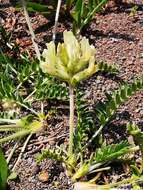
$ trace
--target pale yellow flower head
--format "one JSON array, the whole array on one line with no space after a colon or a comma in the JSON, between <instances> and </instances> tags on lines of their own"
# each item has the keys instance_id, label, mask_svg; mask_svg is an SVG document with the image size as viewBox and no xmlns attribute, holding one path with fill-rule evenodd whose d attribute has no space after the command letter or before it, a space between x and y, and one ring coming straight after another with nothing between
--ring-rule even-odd
<instances>
[{"instance_id":1,"label":"pale yellow flower head","mask_svg":"<svg viewBox=\"0 0 143 190\"><path fill-rule=\"evenodd\" d=\"M89 77L96 72L97 72L98 68L96 64L95 63L95 50L94 46L90 45L88 40L84 36L78 43L78 41L75 37L71 31L65 31L63 34L64 39L64 43L59 43L57 47L57 49L53 41L47 44L47 49L44 50L42 55L44 59L40 64L41 68L44 72L59 78L65 81L66 81L73 86L75 85L82 80L83 80Z\"/></svg>"}]
</instances>

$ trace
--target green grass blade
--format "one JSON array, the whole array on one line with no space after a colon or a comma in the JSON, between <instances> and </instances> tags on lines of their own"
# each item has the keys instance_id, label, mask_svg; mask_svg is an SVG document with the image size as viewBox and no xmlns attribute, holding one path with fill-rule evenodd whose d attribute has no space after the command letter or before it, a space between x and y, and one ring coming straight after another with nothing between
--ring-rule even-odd
<instances>
[{"instance_id":1,"label":"green grass blade","mask_svg":"<svg viewBox=\"0 0 143 190\"><path fill-rule=\"evenodd\" d=\"M1 149L0 150L0 190L6 190L6 186L8 174L8 168L6 160L3 153Z\"/></svg>"}]
</instances>

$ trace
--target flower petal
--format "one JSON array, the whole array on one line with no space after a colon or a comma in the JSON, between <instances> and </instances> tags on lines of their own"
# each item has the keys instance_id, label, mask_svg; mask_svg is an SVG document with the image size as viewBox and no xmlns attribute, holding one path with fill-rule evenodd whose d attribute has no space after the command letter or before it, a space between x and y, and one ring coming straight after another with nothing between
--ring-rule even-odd
<instances>
[{"instance_id":1,"label":"flower petal","mask_svg":"<svg viewBox=\"0 0 143 190\"><path fill-rule=\"evenodd\" d=\"M96 72L98 71L98 65L95 64L95 59L93 55L90 59L88 68L87 68L80 72L74 75L71 81L71 84L74 85L75 85L82 80L83 80L91 76Z\"/></svg>"},{"instance_id":2,"label":"flower petal","mask_svg":"<svg viewBox=\"0 0 143 190\"><path fill-rule=\"evenodd\" d=\"M53 63L51 64L55 63L56 59L56 56L55 45L53 41L47 44L47 49L44 49L42 56L45 58L45 62L49 63L47 64Z\"/></svg>"},{"instance_id":3,"label":"flower petal","mask_svg":"<svg viewBox=\"0 0 143 190\"><path fill-rule=\"evenodd\" d=\"M65 49L65 44L61 43L63 44L59 43L57 49L57 55L61 60L66 67L68 63L68 56L66 48Z\"/></svg>"},{"instance_id":4,"label":"flower petal","mask_svg":"<svg viewBox=\"0 0 143 190\"><path fill-rule=\"evenodd\" d=\"M67 68L65 67L60 59L60 58L57 57L56 71L56 76L66 81L69 81L69 75L67 71Z\"/></svg>"},{"instance_id":5,"label":"flower petal","mask_svg":"<svg viewBox=\"0 0 143 190\"><path fill-rule=\"evenodd\" d=\"M89 40L86 38L84 36L80 42L81 50L81 55L82 53L81 57L83 60L88 61L89 60L92 55L93 57L95 53L95 49L94 46L93 46L89 44Z\"/></svg>"},{"instance_id":6,"label":"flower petal","mask_svg":"<svg viewBox=\"0 0 143 190\"><path fill-rule=\"evenodd\" d=\"M40 67L44 73L47 73L51 75L55 75L56 74L56 70L53 64L50 64L44 61L41 61L40 66Z\"/></svg>"},{"instance_id":7,"label":"flower petal","mask_svg":"<svg viewBox=\"0 0 143 190\"><path fill-rule=\"evenodd\" d=\"M55 67L56 63L56 59L55 44L52 42L51 42L47 44L47 48L49 49L44 49L43 54L42 54L45 59L44 61L41 61L40 66L43 72L48 73L52 75L55 75L56 71Z\"/></svg>"},{"instance_id":8,"label":"flower petal","mask_svg":"<svg viewBox=\"0 0 143 190\"><path fill-rule=\"evenodd\" d=\"M69 71L73 71L80 57L80 46L77 40L71 31L65 31L64 34L64 42L68 56L69 60L68 64L67 68L68 66Z\"/></svg>"}]
</instances>

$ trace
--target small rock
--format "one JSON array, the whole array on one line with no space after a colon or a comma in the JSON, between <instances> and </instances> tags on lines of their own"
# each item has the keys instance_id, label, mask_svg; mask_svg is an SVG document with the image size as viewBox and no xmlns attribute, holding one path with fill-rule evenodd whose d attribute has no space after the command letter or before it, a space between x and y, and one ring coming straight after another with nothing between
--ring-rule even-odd
<instances>
[{"instance_id":1,"label":"small rock","mask_svg":"<svg viewBox=\"0 0 143 190\"><path fill-rule=\"evenodd\" d=\"M40 173L38 177L39 181L43 182L47 182L49 178L48 172L47 171L44 171L40 172Z\"/></svg>"},{"instance_id":2,"label":"small rock","mask_svg":"<svg viewBox=\"0 0 143 190\"><path fill-rule=\"evenodd\" d=\"M54 140L50 140L52 141L49 141L49 145L52 145L50 146L55 145L55 141Z\"/></svg>"},{"instance_id":3,"label":"small rock","mask_svg":"<svg viewBox=\"0 0 143 190\"><path fill-rule=\"evenodd\" d=\"M38 165L34 165L36 166L33 166L32 171L31 169L32 175L37 175L35 174L39 173L40 167Z\"/></svg>"},{"instance_id":4,"label":"small rock","mask_svg":"<svg viewBox=\"0 0 143 190\"><path fill-rule=\"evenodd\" d=\"M99 84L101 83L101 80L96 80L96 83Z\"/></svg>"},{"instance_id":5,"label":"small rock","mask_svg":"<svg viewBox=\"0 0 143 190\"><path fill-rule=\"evenodd\" d=\"M38 141L43 141L44 139L44 137L43 136L39 136L38 139Z\"/></svg>"},{"instance_id":6,"label":"small rock","mask_svg":"<svg viewBox=\"0 0 143 190\"><path fill-rule=\"evenodd\" d=\"M141 116L143 116L143 109L141 109L140 112Z\"/></svg>"},{"instance_id":7,"label":"small rock","mask_svg":"<svg viewBox=\"0 0 143 190\"><path fill-rule=\"evenodd\" d=\"M140 111L140 109L138 108L134 111L137 113L141 112Z\"/></svg>"}]
</instances>

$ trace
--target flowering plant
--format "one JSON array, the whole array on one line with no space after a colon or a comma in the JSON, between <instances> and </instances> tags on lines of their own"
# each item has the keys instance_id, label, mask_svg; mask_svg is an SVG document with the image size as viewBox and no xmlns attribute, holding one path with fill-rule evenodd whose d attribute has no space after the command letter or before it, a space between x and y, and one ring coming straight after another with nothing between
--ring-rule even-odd
<instances>
[{"instance_id":1,"label":"flowering plant","mask_svg":"<svg viewBox=\"0 0 143 190\"><path fill-rule=\"evenodd\" d=\"M81 81L88 78L98 71L104 70L102 71L115 70L110 66L103 63L101 64L96 62L95 57L95 49L93 45L90 45L88 40L84 37L78 41L71 31L65 31L63 35L64 37L64 43L60 43L56 46L54 42L47 43L47 48L43 52L43 58L40 62L40 66L43 72L47 73L60 79L68 83L69 85L69 106L70 110L69 115L69 138L68 151L62 147L59 147L55 149L49 149L43 150L41 154L37 158L38 162L48 157L62 162L66 168L67 173L71 178L73 182L79 181L84 177L91 174L99 172L100 173L87 183L75 183L74 190L87 189L111 189L109 188L132 181L136 181L139 177L131 178L126 181L121 181L119 184L115 183L103 186L92 184L96 182L102 172L111 168L106 166L116 159L120 157L138 150L138 147L130 145L127 141L122 141L117 144L106 145L104 144L98 148L92 144L93 140L100 135L104 126L110 121L120 104L122 103L138 89L142 88L143 84L142 79L134 82L133 84L123 86L108 97L108 99L105 104L101 103L97 108L95 113L98 120L100 124L98 131L95 127L93 118L84 101L81 100L82 96L76 90L76 108L78 121L76 127L74 122L75 96L75 86ZM89 149L91 144L95 150L91 153ZM91 133L90 135L89 130Z\"/></svg>"}]
</instances>

